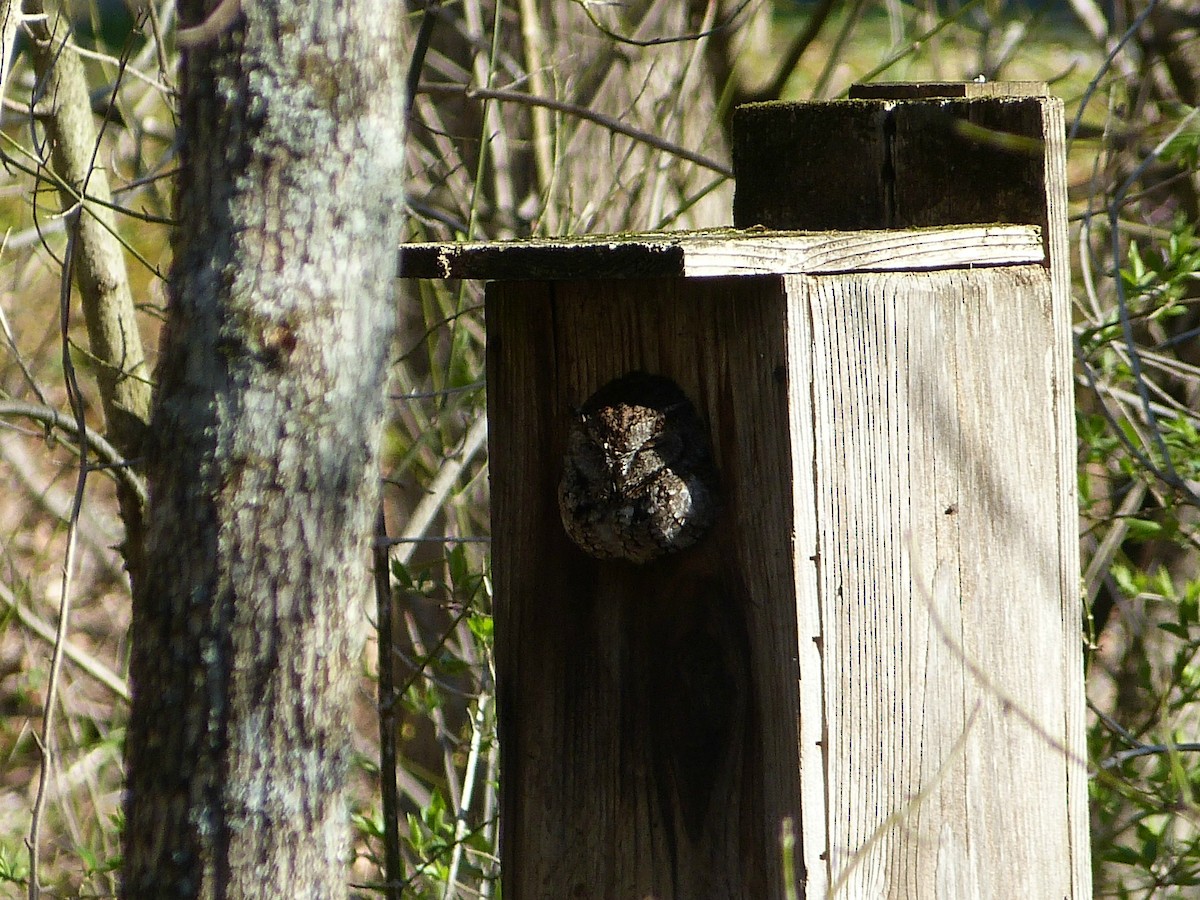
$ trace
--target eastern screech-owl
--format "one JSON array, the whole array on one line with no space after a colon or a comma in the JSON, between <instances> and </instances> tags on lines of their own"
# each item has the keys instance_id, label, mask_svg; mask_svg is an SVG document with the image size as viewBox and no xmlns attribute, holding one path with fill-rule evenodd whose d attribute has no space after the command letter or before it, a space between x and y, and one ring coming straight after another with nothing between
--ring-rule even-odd
<instances>
[{"instance_id":1,"label":"eastern screech-owl","mask_svg":"<svg viewBox=\"0 0 1200 900\"><path fill-rule=\"evenodd\" d=\"M621 559L641 564L694 545L704 536L716 518L718 503L717 477L706 429L692 403L670 378L633 371L603 386L578 411L570 429L558 493L560 513L566 534L583 550L599 559Z\"/></svg>"}]
</instances>

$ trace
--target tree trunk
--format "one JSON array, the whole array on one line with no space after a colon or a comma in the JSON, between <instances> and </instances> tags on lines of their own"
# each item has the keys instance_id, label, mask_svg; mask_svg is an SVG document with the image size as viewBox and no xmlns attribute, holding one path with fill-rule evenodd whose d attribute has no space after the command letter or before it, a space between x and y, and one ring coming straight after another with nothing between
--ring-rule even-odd
<instances>
[{"instance_id":1,"label":"tree trunk","mask_svg":"<svg viewBox=\"0 0 1200 900\"><path fill-rule=\"evenodd\" d=\"M399 228L403 125L401 73L395 51L400 7L366 0L312 0L302 3L224 1L237 15L183 54L181 130L185 137L177 207L179 222L147 464L151 487L145 581L134 602L123 896L127 898L345 897L347 833L343 787L350 751L349 711L363 632L361 604L368 585L367 544L378 496L377 453L393 323L392 278ZM180 3L182 24L202 23L212 2Z\"/></svg>"}]
</instances>

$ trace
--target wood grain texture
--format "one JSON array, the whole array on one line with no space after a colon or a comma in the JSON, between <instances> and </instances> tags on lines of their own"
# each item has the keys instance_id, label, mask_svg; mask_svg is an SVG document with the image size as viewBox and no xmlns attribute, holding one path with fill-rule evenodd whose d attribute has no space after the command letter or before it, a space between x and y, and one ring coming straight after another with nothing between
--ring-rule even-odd
<instances>
[{"instance_id":1,"label":"wood grain texture","mask_svg":"<svg viewBox=\"0 0 1200 900\"><path fill-rule=\"evenodd\" d=\"M797 726L798 680L790 427L787 306L778 278L491 284L487 294L489 403L498 694L503 761L502 851L506 897L783 898L780 841L781 821L790 816L801 832ZM636 368L671 377L689 396L710 428L724 506L712 534L694 548L643 566L591 558L568 541L554 501L571 410L609 380Z\"/></svg>"},{"instance_id":2,"label":"wood grain texture","mask_svg":"<svg viewBox=\"0 0 1200 900\"><path fill-rule=\"evenodd\" d=\"M979 359L990 366L969 375L1005 384L1025 371L1036 373L1053 440L1035 453L1042 477L1053 471L1055 492L1040 494L1045 511L1054 510L1059 527L1044 552L1056 554L1058 623L1038 635L1039 649L1056 668L1046 672L1040 690L1062 700L1062 726L1055 732L1070 760L1059 773L1064 777L1065 808L1053 806L1064 795L1055 793L1046 806L1066 817L1066 854L1072 898L1090 897L1089 843L1086 786L1082 657L1079 629L1077 515L1063 107L1057 98L1011 95L988 99L982 87L966 86L961 99L935 99L929 95L954 93L936 85L911 94L893 86L863 89L851 104L762 104L741 108L735 115L734 161L738 176L734 222L743 228L760 224L773 228L908 228L974 221L1025 223L1038 226L1045 242L1046 284L1011 309L1014 330L1030 321L1036 343L1026 347L1027 357ZM952 351L960 369L970 361L960 356L970 334L948 320L940 333L909 332L925 342L917 357L927 367ZM973 870L960 862L939 868L939 896L972 896L988 888L959 880ZM995 550L989 534L979 530L961 537L969 556L959 565L974 573L981 554ZM996 633L997 647L1024 653L1023 638ZM936 668L949 649L945 641L928 644L929 665ZM831 848L854 846L855 838L839 835L831 813ZM934 485L951 476L955 470L927 461ZM940 542L934 572L950 571L949 548ZM942 846L969 846L978 857L980 845L964 845L952 831L943 836ZM946 361L940 379L970 382ZM996 432L1018 411L1004 407L996 412ZM915 445L903 458L916 467L926 451ZM939 602L948 589L944 576L930 591ZM1004 273L978 273L980 286ZM812 384L820 386L829 373L813 371ZM966 706L944 725L965 721ZM974 285L974 275L960 271L952 275ZM1024 610L1031 598L1020 594L1013 601ZM929 710L931 728L939 729L939 714ZM1029 787L1013 781L1014 789L1028 797ZM865 290L880 277L867 276L860 287ZM997 453L1010 435L997 433ZM1051 324L1041 330L1034 309ZM1028 400L1017 384L1013 400ZM812 839L805 850L812 870ZM995 340L978 331L971 340ZM949 439L952 419L941 424ZM847 361L830 349L830 360ZM996 346L1009 347L1014 334ZM926 99L904 100L923 92Z\"/></svg>"},{"instance_id":3,"label":"wood grain texture","mask_svg":"<svg viewBox=\"0 0 1200 900\"><path fill-rule=\"evenodd\" d=\"M777 897L783 894L777 838L784 817L797 823L802 897L1090 897L1081 664L1061 103L1049 98L973 99L756 106L740 112L738 222L780 228L907 229L785 236L761 231L615 240L465 252L494 277L528 273L590 280L492 283L487 307L499 702L504 749L503 854L508 897ZM553 499L571 410L608 380L637 368L668 376L680 385L709 424L724 502L712 535L690 550L645 566L589 559L563 534ZM1042 245L1016 265L972 266L946 246L902 249L914 227L948 222L1012 222L990 234ZM437 252L439 277L464 271ZM785 276L724 277L765 269ZM638 273L712 278L630 278Z\"/></svg>"},{"instance_id":4,"label":"wood grain texture","mask_svg":"<svg viewBox=\"0 0 1200 900\"><path fill-rule=\"evenodd\" d=\"M1078 522L1077 444L1075 435L1074 358L1072 335L1072 301L1067 209L1066 136L1064 103L1053 98L1043 104L1039 135L1044 145L1043 192L1046 201L1044 238L1051 279L1050 310L1053 326L1050 354L1054 382L1053 395L1057 431L1061 435L1056 461L1061 489L1058 498L1060 520L1065 523ZM1063 605L1063 651L1068 661L1076 660L1066 671L1066 745L1082 756L1086 750L1086 701L1079 630L1080 610L1074 603ZM1082 764L1068 767L1067 797L1074 882L1079 892L1085 896L1091 892L1090 825L1088 809L1088 773ZM1080 572L1079 543L1075 529L1063 525L1059 550L1061 589L1063 597L1079 596Z\"/></svg>"},{"instance_id":5,"label":"wood grain texture","mask_svg":"<svg viewBox=\"0 0 1200 900\"><path fill-rule=\"evenodd\" d=\"M1067 685L1079 677L1076 592L1064 590L1064 547L1074 541L1074 520L1061 517L1061 428L1051 347L1055 324L1046 305L1050 276L1041 266L986 271L787 279L791 295L804 298L811 317L816 520L824 685L828 879L848 897L1087 897L1088 886L1078 875L1077 806L1062 804L1070 777L1082 777Z\"/></svg>"},{"instance_id":6,"label":"wood grain texture","mask_svg":"<svg viewBox=\"0 0 1200 900\"><path fill-rule=\"evenodd\" d=\"M892 172L884 174L890 181L892 226L904 228L989 221L1034 224L1045 229L1047 200L1044 190L1046 159L1043 125L1046 110L1062 102L1045 97L1003 100L936 100L906 103L893 107L885 129L893 160Z\"/></svg>"},{"instance_id":7,"label":"wood grain texture","mask_svg":"<svg viewBox=\"0 0 1200 900\"><path fill-rule=\"evenodd\" d=\"M913 100L865 99L851 102L750 104L735 110L733 160L737 178L733 220L738 228L761 226L773 229L906 229L986 222L1037 225L1047 234L1046 174L1048 141L1055 140L1061 153L1063 134L1050 135L1045 127L1056 108L1061 129L1061 101L1049 97L974 98Z\"/></svg>"},{"instance_id":8,"label":"wood grain texture","mask_svg":"<svg viewBox=\"0 0 1200 900\"><path fill-rule=\"evenodd\" d=\"M1055 325L1044 266L949 272L790 277L743 279L494 284L488 287L489 370L501 741L505 745L503 851L509 896L779 897L778 827L786 815L796 821L808 896L925 897L1087 896L1087 845L1078 841L1080 767L1070 684L1079 677L1072 552L1074 519L1063 518L1063 431L1052 342ZM671 376L694 401L711 428L725 502L713 535L693 549L647 566L595 561L571 545L562 530L553 501L571 409L616 374L639 368Z\"/></svg>"},{"instance_id":9,"label":"wood grain texture","mask_svg":"<svg viewBox=\"0 0 1200 900\"><path fill-rule=\"evenodd\" d=\"M843 232L783 232L722 230L654 234L594 236L574 239L543 239L516 241L407 244L399 249L399 276L410 278L466 278L505 280L750 275L860 271L892 271L1030 263L1045 260L1040 231L1032 226L964 225L948 228Z\"/></svg>"}]
</instances>

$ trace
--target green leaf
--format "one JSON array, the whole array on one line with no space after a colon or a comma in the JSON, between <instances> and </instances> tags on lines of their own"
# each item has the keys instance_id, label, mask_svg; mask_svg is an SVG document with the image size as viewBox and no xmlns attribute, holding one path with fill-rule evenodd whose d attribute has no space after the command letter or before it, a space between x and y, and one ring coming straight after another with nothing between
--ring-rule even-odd
<instances>
[{"instance_id":1,"label":"green leaf","mask_svg":"<svg viewBox=\"0 0 1200 900\"><path fill-rule=\"evenodd\" d=\"M1127 526L1129 539L1143 542L1151 540L1160 536L1164 530L1162 524L1149 519L1130 517L1123 520Z\"/></svg>"},{"instance_id":2,"label":"green leaf","mask_svg":"<svg viewBox=\"0 0 1200 900\"><path fill-rule=\"evenodd\" d=\"M1190 630L1187 626L1176 623L1159 623L1158 628L1167 633L1171 634L1176 637L1185 640L1189 637Z\"/></svg>"},{"instance_id":3,"label":"green leaf","mask_svg":"<svg viewBox=\"0 0 1200 900\"><path fill-rule=\"evenodd\" d=\"M1110 573L1125 596L1134 597L1140 593L1140 588L1136 582L1134 574L1128 566L1122 563L1114 563L1110 569Z\"/></svg>"},{"instance_id":4,"label":"green leaf","mask_svg":"<svg viewBox=\"0 0 1200 900\"><path fill-rule=\"evenodd\" d=\"M465 545L460 543L453 546L446 554L447 564L451 583L458 585L465 584L469 579L471 575L469 564L467 558Z\"/></svg>"},{"instance_id":5,"label":"green leaf","mask_svg":"<svg viewBox=\"0 0 1200 900\"><path fill-rule=\"evenodd\" d=\"M412 589L413 584L413 580L407 566L403 563L397 560L391 560L391 571L393 576L397 581L401 589L408 591Z\"/></svg>"},{"instance_id":6,"label":"green leaf","mask_svg":"<svg viewBox=\"0 0 1200 900\"><path fill-rule=\"evenodd\" d=\"M374 838L382 838L385 833L384 823L381 811L369 809L351 814L351 823L354 830L359 833Z\"/></svg>"},{"instance_id":7,"label":"green leaf","mask_svg":"<svg viewBox=\"0 0 1200 900\"><path fill-rule=\"evenodd\" d=\"M469 628L473 635L481 642L489 646L494 641L494 621L493 617L489 615L478 614L468 617L467 622Z\"/></svg>"},{"instance_id":8,"label":"green leaf","mask_svg":"<svg viewBox=\"0 0 1200 900\"><path fill-rule=\"evenodd\" d=\"M1170 139L1163 147L1160 154L1160 159L1167 162L1183 163L1190 168L1195 164L1200 146L1200 128L1194 118L1181 132ZM1194 111L1189 109L1188 113Z\"/></svg>"},{"instance_id":9,"label":"green leaf","mask_svg":"<svg viewBox=\"0 0 1200 900\"><path fill-rule=\"evenodd\" d=\"M1116 844L1104 849L1103 857L1106 861L1129 866L1142 866L1142 855L1131 848Z\"/></svg>"}]
</instances>

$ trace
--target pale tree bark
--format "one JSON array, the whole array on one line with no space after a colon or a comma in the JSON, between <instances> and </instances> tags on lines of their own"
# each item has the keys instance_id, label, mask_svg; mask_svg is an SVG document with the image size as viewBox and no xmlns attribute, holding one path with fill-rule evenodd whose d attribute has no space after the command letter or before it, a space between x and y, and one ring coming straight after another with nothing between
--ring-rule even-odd
<instances>
[{"instance_id":1,"label":"pale tree bark","mask_svg":"<svg viewBox=\"0 0 1200 900\"><path fill-rule=\"evenodd\" d=\"M229 26L184 51L181 127L184 138L175 253L148 458L147 574L134 599L123 895L128 898L345 897L348 836L343 785L350 752L350 708L364 625L360 607L368 585L367 543L378 496L377 454L393 322L392 287L399 227L403 127L401 69L396 53L399 4L362 0L245 1ZM181 3L180 22L195 26L218 3Z\"/></svg>"}]
</instances>

